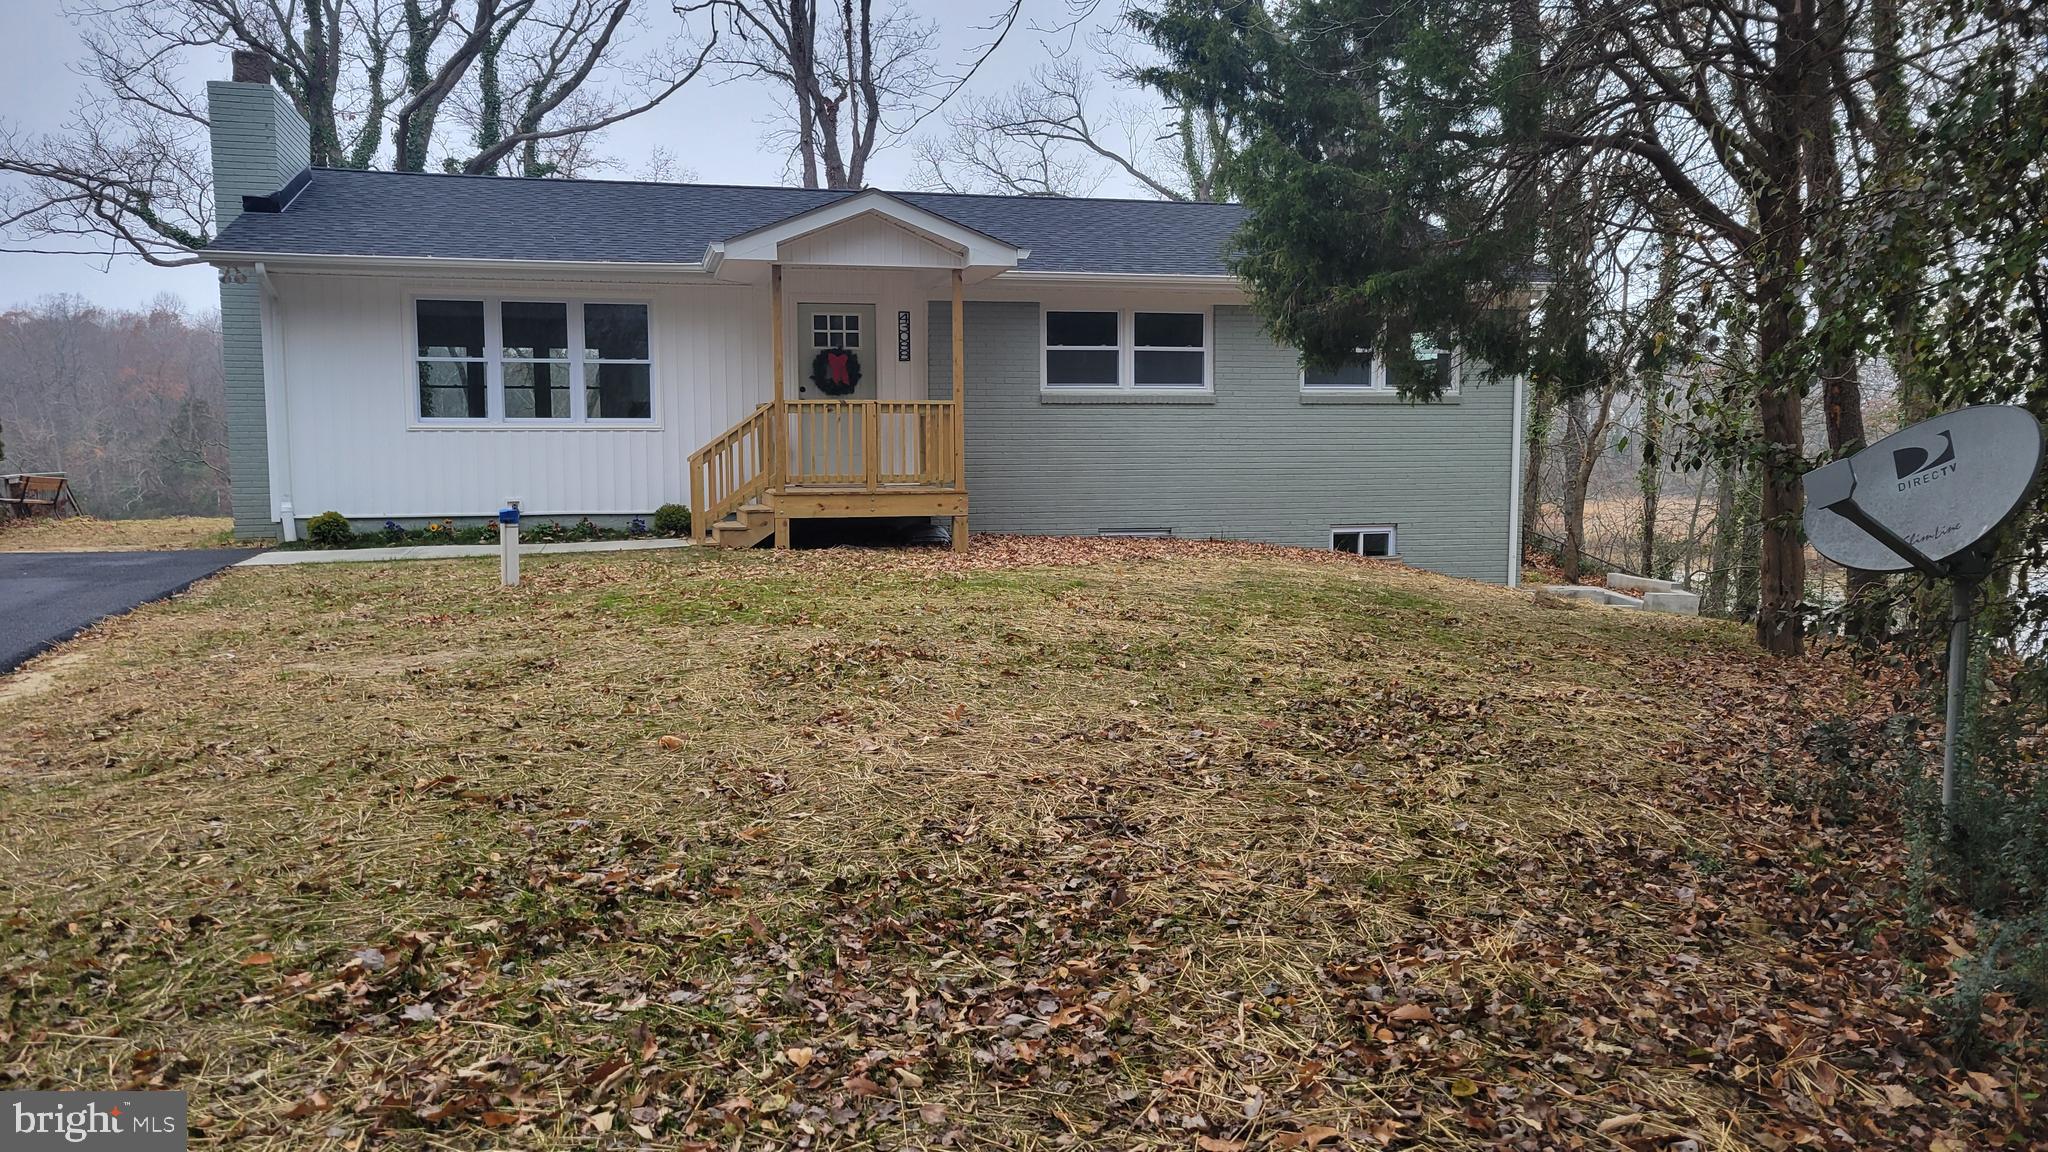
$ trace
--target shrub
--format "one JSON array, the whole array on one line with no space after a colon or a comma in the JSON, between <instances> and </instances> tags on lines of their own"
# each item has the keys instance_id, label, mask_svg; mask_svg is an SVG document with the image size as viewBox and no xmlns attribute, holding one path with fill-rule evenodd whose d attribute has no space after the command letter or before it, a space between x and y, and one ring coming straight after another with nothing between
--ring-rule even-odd
<instances>
[{"instance_id":1,"label":"shrub","mask_svg":"<svg viewBox=\"0 0 2048 1152\"><path fill-rule=\"evenodd\" d=\"M394 520L388 519L382 524L382 534L387 543L395 545L403 542L407 534L405 529Z\"/></svg>"},{"instance_id":2,"label":"shrub","mask_svg":"<svg viewBox=\"0 0 2048 1152\"><path fill-rule=\"evenodd\" d=\"M316 546L332 548L346 548L354 543L355 535L346 517L336 511L329 510L307 521L307 538Z\"/></svg>"},{"instance_id":3,"label":"shrub","mask_svg":"<svg viewBox=\"0 0 2048 1152\"><path fill-rule=\"evenodd\" d=\"M691 528L691 514L688 508L675 502L661 505L654 513L653 522L654 531L659 535L680 537L689 535Z\"/></svg>"}]
</instances>

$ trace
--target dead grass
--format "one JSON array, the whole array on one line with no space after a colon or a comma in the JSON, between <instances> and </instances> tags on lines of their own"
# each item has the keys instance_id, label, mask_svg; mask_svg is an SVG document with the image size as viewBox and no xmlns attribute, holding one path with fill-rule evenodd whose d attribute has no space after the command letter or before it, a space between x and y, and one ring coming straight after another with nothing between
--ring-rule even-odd
<instances>
[{"instance_id":1,"label":"dead grass","mask_svg":"<svg viewBox=\"0 0 2048 1152\"><path fill-rule=\"evenodd\" d=\"M103 520L87 516L14 520L0 517L0 552L117 551L233 547L231 517L172 517L149 519Z\"/></svg>"},{"instance_id":2,"label":"dead grass","mask_svg":"<svg viewBox=\"0 0 2048 1152\"><path fill-rule=\"evenodd\" d=\"M1748 1148L1800 1124L1757 1095L1780 1063L1743 1046L1812 991L1781 967L1783 929L1758 912L1702 908L1753 864L1760 823L1802 817L1727 810L1703 792L1700 773L1742 769L1717 751L1798 725L1850 689L1837 668L1766 665L1731 625L1533 604L1527 597L1344 557L1219 545L978 541L975 554L681 552L530 559L524 587L501 591L488 561L235 570L30 667L60 685L12 698L0 728L0 1054L10 1088L175 1084L191 1091L196 1146L701 1147L1271 1148L1512 1143ZM1858 1074L1825 1042L1799 1056L1847 1102ZM1680 1038L1710 987L1722 1040Z\"/></svg>"}]
</instances>

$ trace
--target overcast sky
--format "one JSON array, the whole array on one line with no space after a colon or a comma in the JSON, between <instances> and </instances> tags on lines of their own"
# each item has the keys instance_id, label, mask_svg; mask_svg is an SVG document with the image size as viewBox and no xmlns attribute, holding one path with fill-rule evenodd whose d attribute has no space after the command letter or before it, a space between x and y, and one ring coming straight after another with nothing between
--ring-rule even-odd
<instances>
[{"instance_id":1,"label":"overcast sky","mask_svg":"<svg viewBox=\"0 0 2048 1152\"><path fill-rule=\"evenodd\" d=\"M788 157L765 142L778 101L772 89L753 80L711 84L699 79L653 112L608 129L598 151L621 162L609 175L631 177L643 169L655 148L665 149L699 181L723 183L773 184L786 182ZM6 37L0 51L0 115L12 128L31 133L57 130L69 116L86 85L75 69L80 55L78 30L63 14L63 0L0 0L0 26ZM133 307L169 291L197 309L217 306L216 274L208 267L161 269L133 259L0 252L0 309L53 293L74 293L106 306ZM1064 48L1072 38L1043 32L1066 18L1069 0L1026 0L1025 17L975 76L969 91L996 92L1018 83L1055 47ZM965 64L989 35L983 27L1000 0L911 0L911 6L941 23L947 64ZM899 146L875 155L867 182L880 187L910 187L914 158L909 147ZM227 77L229 66L225 49L215 61L195 60L196 80ZM650 23L661 30L680 27L665 0L653 0L648 9ZM1097 190L1106 195L1137 194L1132 187L1112 181ZM943 130L943 114L929 118L920 130Z\"/></svg>"}]
</instances>

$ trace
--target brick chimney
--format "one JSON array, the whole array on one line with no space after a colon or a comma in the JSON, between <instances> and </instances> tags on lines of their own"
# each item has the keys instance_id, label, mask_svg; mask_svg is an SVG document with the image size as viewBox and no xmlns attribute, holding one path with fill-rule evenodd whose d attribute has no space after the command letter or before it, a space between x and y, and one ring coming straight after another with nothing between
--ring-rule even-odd
<instances>
[{"instance_id":1,"label":"brick chimney","mask_svg":"<svg viewBox=\"0 0 2048 1152\"><path fill-rule=\"evenodd\" d=\"M231 79L207 83L217 235L243 214L243 196L268 196L279 191L310 165L310 131L287 94L272 83L272 61L266 53L246 49L233 52ZM283 527L284 538L292 539L294 522L287 476L273 508L268 433L263 288L250 277L224 277L220 286L223 365L226 389L230 484L236 538L255 539L280 535L280 519L291 517L293 524Z\"/></svg>"},{"instance_id":2,"label":"brick chimney","mask_svg":"<svg viewBox=\"0 0 2048 1152\"><path fill-rule=\"evenodd\" d=\"M215 225L217 233L242 213L242 196L262 196L277 192L310 163L310 131L285 92L271 84L272 61L266 52L239 48L232 55L232 79L207 84L216 208Z\"/></svg>"},{"instance_id":3,"label":"brick chimney","mask_svg":"<svg viewBox=\"0 0 2048 1152\"><path fill-rule=\"evenodd\" d=\"M271 84L272 75L272 58L264 51L244 48L232 51L232 64L231 81L238 83Z\"/></svg>"}]
</instances>

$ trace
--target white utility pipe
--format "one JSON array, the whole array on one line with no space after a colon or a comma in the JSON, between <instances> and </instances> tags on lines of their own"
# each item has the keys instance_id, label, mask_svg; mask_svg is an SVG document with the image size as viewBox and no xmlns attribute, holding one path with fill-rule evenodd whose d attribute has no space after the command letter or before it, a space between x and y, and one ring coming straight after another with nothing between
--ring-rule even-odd
<instances>
[{"instance_id":1,"label":"white utility pipe","mask_svg":"<svg viewBox=\"0 0 2048 1152\"><path fill-rule=\"evenodd\" d=\"M507 506L499 512L499 522L501 541L501 579L504 586L516 586L520 580L519 561L519 500L507 500Z\"/></svg>"}]
</instances>

